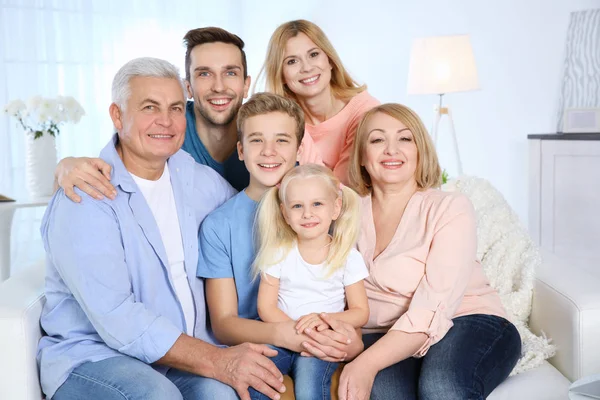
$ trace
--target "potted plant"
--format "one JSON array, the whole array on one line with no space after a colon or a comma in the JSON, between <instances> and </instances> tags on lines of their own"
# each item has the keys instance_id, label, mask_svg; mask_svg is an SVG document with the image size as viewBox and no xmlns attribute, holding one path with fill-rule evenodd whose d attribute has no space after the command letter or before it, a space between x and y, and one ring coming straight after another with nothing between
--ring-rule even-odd
<instances>
[{"instance_id":1,"label":"potted plant","mask_svg":"<svg viewBox=\"0 0 600 400\"><path fill-rule=\"evenodd\" d=\"M35 198L53 195L54 171L57 161L55 138L59 135L61 126L68 122L78 123L85 112L81 105L72 96L59 96L55 98L46 98L39 96L33 96L26 103L20 99L13 100L5 106L4 112L15 118L26 133L25 145L26 151L26 160L25 167L27 188L31 197Z\"/></svg>"}]
</instances>

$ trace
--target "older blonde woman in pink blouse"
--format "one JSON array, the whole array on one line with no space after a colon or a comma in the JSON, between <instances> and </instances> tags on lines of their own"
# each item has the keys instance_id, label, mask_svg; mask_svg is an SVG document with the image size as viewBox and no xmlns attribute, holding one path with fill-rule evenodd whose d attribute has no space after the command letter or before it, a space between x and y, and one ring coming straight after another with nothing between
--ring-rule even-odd
<instances>
[{"instance_id":1,"label":"older blonde woman in pink blouse","mask_svg":"<svg viewBox=\"0 0 600 400\"><path fill-rule=\"evenodd\" d=\"M370 277L365 280L371 314L362 334L366 350L344 368L340 381L339 399L483 399L508 376L520 356L521 342L516 328L508 321L497 293L490 285L476 257L476 224L473 207L465 195L440 191L441 173L435 149L419 117L407 107L396 104L383 104L367 112L358 128L350 168L350 181L362 197L362 224L358 247L370 270Z\"/></svg>"}]
</instances>

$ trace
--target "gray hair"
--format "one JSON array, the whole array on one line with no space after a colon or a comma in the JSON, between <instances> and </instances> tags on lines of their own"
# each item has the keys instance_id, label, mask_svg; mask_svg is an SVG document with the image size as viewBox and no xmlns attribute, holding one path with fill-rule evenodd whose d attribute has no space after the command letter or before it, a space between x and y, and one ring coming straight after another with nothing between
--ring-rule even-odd
<instances>
[{"instance_id":1,"label":"gray hair","mask_svg":"<svg viewBox=\"0 0 600 400\"><path fill-rule=\"evenodd\" d=\"M177 80L181 86L185 97L185 87L183 81L180 76L178 68L172 64L164 60L150 57L143 57L131 60L122 66L116 74L112 83L112 101L116 104L123 110L125 110L127 102L131 94L130 85L130 80L135 77L148 77L169 78Z\"/></svg>"}]
</instances>

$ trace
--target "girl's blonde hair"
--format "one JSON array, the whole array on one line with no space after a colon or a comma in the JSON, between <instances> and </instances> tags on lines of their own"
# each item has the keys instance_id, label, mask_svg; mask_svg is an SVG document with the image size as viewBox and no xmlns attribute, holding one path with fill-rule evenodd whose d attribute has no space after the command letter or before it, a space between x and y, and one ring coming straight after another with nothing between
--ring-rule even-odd
<instances>
[{"instance_id":1,"label":"girl's blonde hair","mask_svg":"<svg viewBox=\"0 0 600 400\"><path fill-rule=\"evenodd\" d=\"M369 134L367 126L371 118L378 113L383 113L403 123L412 133L417 150L417 164L415 172L415 180L419 189L438 188L442 183L442 173L435 147L423 123L417 114L411 109L403 105L395 103L386 103L378 106L366 112L359 124L357 130L349 167L349 177L350 185L362 196L368 195L371 191L372 187L371 177L363 165L365 149Z\"/></svg>"},{"instance_id":2,"label":"girl's blonde hair","mask_svg":"<svg viewBox=\"0 0 600 400\"><path fill-rule=\"evenodd\" d=\"M282 261L288 254L297 238L296 234L284 219L281 208L281 204L286 202L286 190L291 181L295 179L305 179L313 177L322 178L336 199L341 196L342 202L340 214L333 224L333 233L328 255L326 261L327 272L329 276L336 270L343 267L350 252L358 239L359 221L359 197L353 190L340 184L340 182L327 167L315 164L306 164L292 169L284 176L279 187L270 188L263 196L258 207L255 224L258 251L254 264L254 274L255 278L272 266Z\"/></svg>"},{"instance_id":3,"label":"girl's blonde hair","mask_svg":"<svg viewBox=\"0 0 600 400\"><path fill-rule=\"evenodd\" d=\"M294 20L280 25L271 36L268 47L267 55L253 89L256 90L256 85L264 75L266 91L290 98L298 102L297 96L283 83L283 62L286 44L290 38L296 37L299 33L303 33L321 49L327 56L332 66L331 79L331 86L332 94L336 99L347 100L366 90L366 85L359 85L349 74L344 67L337 52L323 31L315 24L306 20Z\"/></svg>"}]
</instances>

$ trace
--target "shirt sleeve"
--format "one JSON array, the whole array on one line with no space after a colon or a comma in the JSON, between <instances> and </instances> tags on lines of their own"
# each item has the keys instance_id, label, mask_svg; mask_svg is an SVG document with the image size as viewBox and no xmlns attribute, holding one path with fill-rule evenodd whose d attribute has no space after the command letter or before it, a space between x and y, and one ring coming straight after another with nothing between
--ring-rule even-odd
<instances>
[{"instance_id":1,"label":"shirt sleeve","mask_svg":"<svg viewBox=\"0 0 600 400\"><path fill-rule=\"evenodd\" d=\"M275 259L279 261L275 264L271 265L264 269L263 273L275 278L281 279L282 272L284 268L289 269L291 264L292 264L297 260L293 257L297 257L297 247L294 251L294 248L290 249L281 248L276 251Z\"/></svg>"},{"instance_id":2,"label":"shirt sleeve","mask_svg":"<svg viewBox=\"0 0 600 400\"><path fill-rule=\"evenodd\" d=\"M369 276L369 272L362 256L356 249L352 249L348 257L345 268L343 282L344 286L349 286L362 280Z\"/></svg>"},{"instance_id":3,"label":"shirt sleeve","mask_svg":"<svg viewBox=\"0 0 600 400\"><path fill-rule=\"evenodd\" d=\"M230 230L226 220L222 219L220 214L210 214L203 222L200 229L199 238L199 246L200 254L198 259L197 276L203 278L234 278L231 256L231 250L227 243L230 243Z\"/></svg>"},{"instance_id":4,"label":"shirt sleeve","mask_svg":"<svg viewBox=\"0 0 600 400\"><path fill-rule=\"evenodd\" d=\"M280 279L281 277L282 263L278 263L278 264L273 265L265 270L264 273L275 278Z\"/></svg>"},{"instance_id":5,"label":"shirt sleeve","mask_svg":"<svg viewBox=\"0 0 600 400\"><path fill-rule=\"evenodd\" d=\"M345 137L345 141L339 160L333 168L334 175L345 185L349 185L349 162L354 146L355 138L358 126L363 116L367 111L380 104L375 98L371 97L365 101L359 108L349 123L347 129Z\"/></svg>"},{"instance_id":6,"label":"shirt sleeve","mask_svg":"<svg viewBox=\"0 0 600 400\"><path fill-rule=\"evenodd\" d=\"M212 210L220 206L237 193L237 191L223 177L212 168L205 165L195 163L194 166L195 170L196 182L195 189L202 192L202 197L206 197L206 193L210 193L214 195L213 199ZM211 185L213 190L206 186Z\"/></svg>"},{"instance_id":7,"label":"shirt sleeve","mask_svg":"<svg viewBox=\"0 0 600 400\"><path fill-rule=\"evenodd\" d=\"M106 202L95 200L77 189L83 200L80 204L72 203L61 190L52 203L49 212L48 223L42 229L45 247L49 258L79 305L103 341L110 347L122 353L148 363L152 363L163 357L182 333L168 318L154 313L146 308L133 294L132 284L123 246L123 234L128 228L119 225L116 214Z\"/></svg>"},{"instance_id":8,"label":"shirt sleeve","mask_svg":"<svg viewBox=\"0 0 600 400\"><path fill-rule=\"evenodd\" d=\"M425 267L425 273L416 289L408 309L396 322L391 329L412 333L420 332L429 335L427 340L414 356L421 357L426 354L430 346L441 340L452 326L452 319L462 300L471 276L476 260L477 243L475 214L471 203L465 195L454 195L444 213L435 226L435 230Z\"/></svg>"},{"instance_id":9,"label":"shirt sleeve","mask_svg":"<svg viewBox=\"0 0 600 400\"><path fill-rule=\"evenodd\" d=\"M224 203L236 194L238 193L236 189L232 187L232 185L224 178L211 168L208 168L212 171L214 171L214 179L216 179L216 183L219 187L216 193L220 194L220 196L217 200L217 207Z\"/></svg>"}]
</instances>

